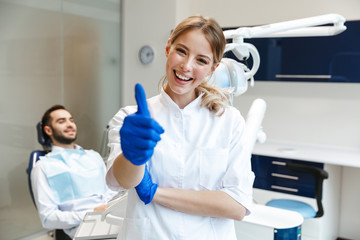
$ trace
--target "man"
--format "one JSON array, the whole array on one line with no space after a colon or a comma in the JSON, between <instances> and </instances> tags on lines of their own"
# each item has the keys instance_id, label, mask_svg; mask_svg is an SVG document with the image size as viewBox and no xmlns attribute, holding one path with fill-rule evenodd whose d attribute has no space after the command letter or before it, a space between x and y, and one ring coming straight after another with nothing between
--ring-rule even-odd
<instances>
[{"instance_id":1,"label":"man","mask_svg":"<svg viewBox=\"0 0 360 240\"><path fill-rule=\"evenodd\" d=\"M44 135L52 141L52 151L40 159L34 167L31 173L31 179L34 197L37 208L43 227L50 229L63 229L65 233L62 239L68 239L73 238L79 225L87 212L92 211L101 211L106 209L106 203L117 194L108 189L105 182L105 176L106 170L104 162L100 154L92 150L85 150L74 143L77 136L77 127L70 113L62 105L55 105L45 112L41 122Z\"/></svg>"}]
</instances>

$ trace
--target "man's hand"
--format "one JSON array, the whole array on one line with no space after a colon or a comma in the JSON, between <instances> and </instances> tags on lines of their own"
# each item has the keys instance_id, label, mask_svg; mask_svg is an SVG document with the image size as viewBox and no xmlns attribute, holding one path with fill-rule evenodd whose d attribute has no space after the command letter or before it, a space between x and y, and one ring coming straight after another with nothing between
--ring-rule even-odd
<instances>
[{"instance_id":1,"label":"man's hand","mask_svg":"<svg viewBox=\"0 0 360 240\"><path fill-rule=\"evenodd\" d=\"M101 205L99 206L94 208L94 212L101 211L105 211L107 208L107 204L103 204L105 205Z\"/></svg>"}]
</instances>

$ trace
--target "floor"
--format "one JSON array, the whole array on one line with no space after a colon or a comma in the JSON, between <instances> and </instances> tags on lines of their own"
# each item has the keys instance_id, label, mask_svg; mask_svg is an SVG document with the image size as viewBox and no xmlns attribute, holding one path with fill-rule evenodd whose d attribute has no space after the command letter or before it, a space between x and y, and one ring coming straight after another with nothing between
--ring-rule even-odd
<instances>
[{"instance_id":1,"label":"floor","mask_svg":"<svg viewBox=\"0 0 360 240\"><path fill-rule=\"evenodd\" d=\"M36 210L31 202L27 204L24 201L21 206L18 203L17 205L13 204L5 207L0 207L0 239L13 240L17 240L22 239L26 236L37 235L35 234L43 230L41 224L40 219ZM42 233L44 236L45 230ZM30 240L32 238L27 238Z\"/></svg>"},{"instance_id":2,"label":"floor","mask_svg":"<svg viewBox=\"0 0 360 240\"><path fill-rule=\"evenodd\" d=\"M18 239L21 240L54 240L53 235L52 237L52 232L43 231L43 232L38 233L24 238Z\"/></svg>"}]
</instances>

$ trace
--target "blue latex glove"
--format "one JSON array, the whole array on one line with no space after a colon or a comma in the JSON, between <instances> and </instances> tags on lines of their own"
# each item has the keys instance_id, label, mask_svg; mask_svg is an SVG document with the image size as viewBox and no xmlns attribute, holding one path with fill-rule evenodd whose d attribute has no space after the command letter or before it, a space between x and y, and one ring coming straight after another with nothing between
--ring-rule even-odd
<instances>
[{"instance_id":1,"label":"blue latex glove","mask_svg":"<svg viewBox=\"0 0 360 240\"><path fill-rule=\"evenodd\" d=\"M139 185L135 187L137 193L139 197L145 204L145 205L151 202L155 194L158 187L158 185L152 182L151 176L150 175L147 169L147 167L145 164L145 169L144 176L142 180Z\"/></svg>"},{"instance_id":2,"label":"blue latex glove","mask_svg":"<svg viewBox=\"0 0 360 240\"><path fill-rule=\"evenodd\" d=\"M146 100L146 96L143 88L140 84L136 84L135 89L135 97L137 102L138 108L137 112L126 117L125 117L123 125L120 131L121 143L121 147L124 157L135 165L141 165L147 162L152 156L157 142L161 140L160 135L164 133L164 129L151 117L148 108Z\"/></svg>"}]
</instances>

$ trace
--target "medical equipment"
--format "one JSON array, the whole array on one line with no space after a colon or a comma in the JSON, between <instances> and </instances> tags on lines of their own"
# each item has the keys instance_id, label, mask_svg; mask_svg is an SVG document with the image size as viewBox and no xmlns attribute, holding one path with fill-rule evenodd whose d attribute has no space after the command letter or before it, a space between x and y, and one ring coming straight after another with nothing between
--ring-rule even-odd
<instances>
[{"instance_id":1,"label":"medical equipment","mask_svg":"<svg viewBox=\"0 0 360 240\"><path fill-rule=\"evenodd\" d=\"M250 240L270 239L285 240L296 240L300 239L301 235L301 225L304 219L299 213L278 208L269 207L264 205L259 204L255 204L252 210L252 214L248 216L242 221L235 221L235 227L236 235L239 240L243 239Z\"/></svg>"},{"instance_id":2,"label":"medical equipment","mask_svg":"<svg viewBox=\"0 0 360 240\"><path fill-rule=\"evenodd\" d=\"M43 150L35 150L31 152L27 169L26 170L28 182L29 191L33 202L35 206L36 207L32 189L31 180L31 172L36 163L39 159L50 151L51 146L50 142L46 140L42 131L41 127L41 123L39 121L36 126L37 135L37 139L40 145L42 146Z\"/></svg>"},{"instance_id":3,"label":"medical equipment","mask_svg":"<svg viewBox=\"0 0 360 240\"><path fill-rule=\"evenodd\" d=\"M322 195L323 181L328 178L328 173L323 168L323 164L297 160L257 155L253 155L252 162L253 170L257 177L254 184L254 188L278 192L305 197L316 200L317 212L313 207L306 203L293 199L283 199L285 198L273 199L265 204L266 205L295 211L301 213L304 219L313 218L317 218L323 216L324 212L322 201Z\"/></svg>"},{"instance_id":4,"label":"medical equipment","mask_svg":"<svg viewBox=\"0 0 360 240\"><path fill-rule=\"evenodd\" d=\"M97 239L116 239L119 232L121 228L125 215L126 208L127 204L127 191L119 193L114 199L109 202L106 210L101 212L88 212L77 230L74 237L74 240Z\"/></svg>"},{"instance_id":5,"label":"medical equipment","mask_svg":"<svg viewBox=\"0 0 360 240\"><path fill-rule=\"evenodd\" d=\"M253 65L251 69L237 61L232 61L225 57L220 64L225 66L220 66L222 73L215 74L210 81L221 86L231 87L233 95L236 96L240 95L247 90L247 81L250 80L250 86L254 87L254 77L260 65L260 56L255 46L249 43L244 42L244 39L278 37L305 37L310 36L314 37L319 36L331 36L339 34L347 29L345 25L344 27L345 18L337 14L328 14L324 15L277 23L253 27L242 27L231 30L225 30L224 33L226 39L231 39L232 43L227 43L224 53L232 52L239 61L246 60L252 57ZM224 81L220 78L225 76Z\"/></svg>"}]
</instances>

